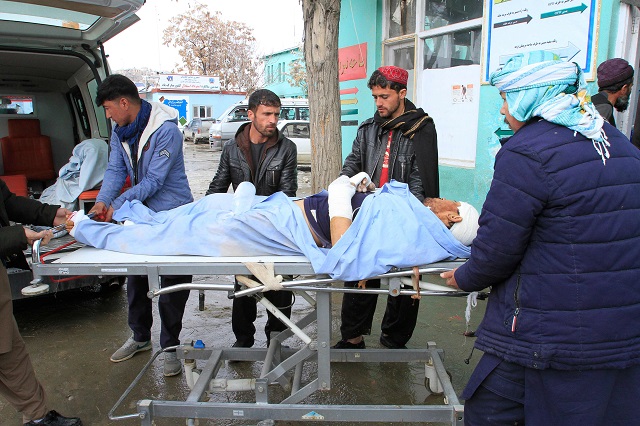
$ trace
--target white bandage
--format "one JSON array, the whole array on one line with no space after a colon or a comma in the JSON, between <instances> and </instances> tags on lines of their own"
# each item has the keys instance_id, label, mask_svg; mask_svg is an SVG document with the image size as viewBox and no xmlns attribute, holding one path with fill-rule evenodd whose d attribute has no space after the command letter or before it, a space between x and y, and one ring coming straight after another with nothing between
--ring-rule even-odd
<instances>
[{"instance_id":1,"label":"white bandage","mask_svg":"<svg viewBox=\"0 0 640 426\"><path fill-rule=\"evenodd\" d=\"M75 232L79 223L84 220L88 220L88 216L85 215L84 210L79 210L77 211L72 213L68 220L68 221L72 221L74 224L73 228L69 231L70 235L75 237Z\"/></svg>"},{"instance_id":2,"label":"white bandage","mask_svg":"<svg viewBox=\"0 0 640 426\"><path fill-rule=\"evenodd\" d=\"M357 192L369 192L375 190L375 186L371 180L370 176L365 172L360 172L349 179L350 183L355 186Z\"/></svg>"},{"instance_id":3,"label":"white bandage","mask_svg":"<svg viewBox=\"0 0 640 426\"><path fill-rule=\"evenodd\" d=\"M343 217L352 220L353 216L353 212L351 204L351 200L356 191L356 189L347 176L342 175L331 183L328 188L329 197L328 198L329 216L331 220L334 217Z\"/></svg>"}]
</instances>

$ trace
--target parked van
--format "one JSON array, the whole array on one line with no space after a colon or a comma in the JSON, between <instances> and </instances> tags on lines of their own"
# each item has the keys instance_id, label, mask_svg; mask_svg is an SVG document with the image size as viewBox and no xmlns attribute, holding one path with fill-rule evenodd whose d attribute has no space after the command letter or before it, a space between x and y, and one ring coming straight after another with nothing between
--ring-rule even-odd
<instances>
[{"instance_id":1,"label":"parked van","mask_svg":"<svg viewBox=\"0 0 640 426\"><path fill-rule=\"evenodd\" d=\"M82 141L91 138L103 139L107 145L111 131L110 123L106 118L103 108L97 108L94 103L97 87L110 72L103 43L139 20L135 13L144 4L144 0L80 0L68 1L32 0L28 2L0 1L0 137L2 141L2 167L0 175L26 176L31 195L37 197L40 190L54 182L61 167L67 163L75 146ZM60 280L51 277L49 292L107 283L107 277L103 280L96 277L79 278L68 277ZM20 298L22 288L29 285L32 278L31 270L14 266L8 269L13 297ZM43 248L55 246L59 238Z\"/></svg>"},{"instance_id":2,"label":"parked van","mask_svg":"<svg viewBox=\"0 0 640 426\"><path fill-rule=\"evenodd\" d=\"M209 141L211 149L220 148L224 142L234 137L240 126L248 121L248 100L244 100L231 106L217 119L216 123L212 124L209 131ZM281 98L280 120L309 120L309 108L307 99Z\"/></svg>"}]
</instances>

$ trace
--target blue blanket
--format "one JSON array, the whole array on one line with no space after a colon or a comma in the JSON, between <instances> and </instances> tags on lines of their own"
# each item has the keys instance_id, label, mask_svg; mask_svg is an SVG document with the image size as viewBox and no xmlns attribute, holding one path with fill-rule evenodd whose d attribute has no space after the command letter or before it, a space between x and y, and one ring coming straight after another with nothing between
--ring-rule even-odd
<instances>
[{"instance_id":1,"label":"blue blanket","mask_svg":"<svg viewBox=\"0 0 640 426\"><path fill-rule=\"evenodd\" d=\"M163 212L153 212L137 201L127 202L115 212L114 219L120 221L131 220L135 225L123 226L86 220L79 223L74 235L78 241L99 248L128 253L154 255L191 255L214 256L305 255L317 274L327 274L336 279L359 280L384 273L393 267L409 267L458 258L468 258L471 250L459 243L439 219L409 192L407 185L392 181L376 193L366 198L352 225L332 249L319 248L314 242L303 215L299 208L283 193L277 193L267 198L255 197L253 206L247 211L237 214L233 212L233 194L213 194L193 203Z\"/></svg>"}]
</instances>

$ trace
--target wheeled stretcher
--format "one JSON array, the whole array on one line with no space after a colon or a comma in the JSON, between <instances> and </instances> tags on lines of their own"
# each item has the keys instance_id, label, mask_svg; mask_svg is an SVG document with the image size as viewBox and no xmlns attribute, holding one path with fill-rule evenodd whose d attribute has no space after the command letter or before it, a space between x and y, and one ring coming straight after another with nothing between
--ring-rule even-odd
<instances>
[{"instance_id":1,"label":"wheeled stretcher","mask_svg":"<svg viewBox=\"0 0 640 426\"><path fill-rule=\"evenodd\" d=\"M34 284L46 276L94 275L148 275L151 288L149 297L180 290L217 291L233 292L233 284L181 284L159 290L159 277L165 275L256 275L256 267L268 271L272 276L289 275L299 277L280 285L305 299L313 308L300 319L295 321L279 316L288 326L288 330L272 334L269 348L208 347L198 341L176 347L178 358L184 360L186 380L191 390L185 401L174 401L145 399L137 401L137 413L121 415L114 414L162 350L153 356L109 412L110 420L139 418L142 425L150 425L157 418L184 418L192 425L196 419L275 420L343 422L442 422L457 425L463 425L463 406L458 399L444 365L444 351L431 341L426 348L399 350L382 349L342 350L331 348L331 294L335 292L355 292L387 294L391 297L418 293L401 285L416 271L408 270L391 271L380 276L383 285L381 289L348 289L325 276L316 276L308 260L302 256L224 257L182 256L150 256L126 254L85 247L49 263L40 263L37 242L33 249ZM354 405L316 404L307 402L315 392L330 391L332 382L331 365L337 363L382 363L387 362L424 363L426 382L430 392L443 395L443 405L394 405ZM237 379L216 379L226 360L263 361L260 377ZM208 402L207 393L247 391L255 394L255 402ZM439 273L459 266L463 261L448 261L419 267L419 275ZM281 346L283 341L292 336L300 340L295 349ZM422 295L467 295L459 292L436 291L422 291ZM259 301L278 316L279 311L264 298ZM236 295L260 292L265 287L244 289ZM314 371L312 377L302 374L303 369L312 365Z\"/></svg>"}]
</instances>

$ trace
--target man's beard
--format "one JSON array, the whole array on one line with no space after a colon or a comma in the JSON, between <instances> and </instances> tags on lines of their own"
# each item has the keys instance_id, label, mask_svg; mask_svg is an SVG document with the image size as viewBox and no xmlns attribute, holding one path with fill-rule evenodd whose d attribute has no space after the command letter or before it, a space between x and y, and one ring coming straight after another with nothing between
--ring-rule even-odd
<instances>
[{"instance_id":1,"label":"man's beard","mask_svg":"<svg viewBox=\"0 0 640 426\"><path fill-rule=\"evenodd\" d=\"M630 95L625 95L627 96L619 96L615 102L614 107L618 112L621 112L626 111L629 105Z\"/></svg>"}]
</instances>

